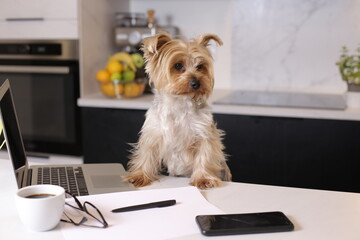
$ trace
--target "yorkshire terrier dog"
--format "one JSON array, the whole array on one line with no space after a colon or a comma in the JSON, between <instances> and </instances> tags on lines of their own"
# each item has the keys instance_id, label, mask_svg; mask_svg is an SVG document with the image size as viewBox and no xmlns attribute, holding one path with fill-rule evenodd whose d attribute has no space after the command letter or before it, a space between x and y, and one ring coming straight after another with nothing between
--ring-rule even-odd
<instances>
[{"instance_id":1,"label":"yorkshire terrier dog","mask_svg":"<svg viewBox=\"0 0 360 240\"><path fill-rule=\"evenodd\" d=\"M167 33L161 33L143 40L143 50L146 63L145 69L149 76L149 82L154 88L155 97L152 105L146 113L146 119L141 130L138 142L134 146L128 166L129 174L126 178L137 187L145 186L158 179L159 173L166 168L170 176L183 176L190 177L190 184L202 189L212 188L220 185L221 180L231 181L231 174L226 162L226 158L223 152L224 147L221 141L223 134L221 130L217 129L213 119L212 113L207 101L212 92L214 84L213 62L212 57L207 47L210 40L214 40L218 45L222 45L222 41L218 36L211 34L202 35L189 42L172 38Z\"/></svg>"}]
</instances>

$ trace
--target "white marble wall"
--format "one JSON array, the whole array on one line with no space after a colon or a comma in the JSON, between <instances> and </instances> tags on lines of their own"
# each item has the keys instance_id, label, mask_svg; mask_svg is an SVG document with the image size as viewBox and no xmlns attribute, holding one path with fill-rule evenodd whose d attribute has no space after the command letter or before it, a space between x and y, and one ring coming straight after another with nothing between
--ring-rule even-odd
<instances>
[{"instance_id":1,"label":"white marble wall","mask_svg":"<svg viewBox=\"0 0 360 240\"><path fill-rule=\"evenodd\" d=\"M233 88L240 89L304 91L317 92L340 92L345 91L346 87L345 83L341 81L336 64L339 57L341 46L346 45L354 51L360 43L360 0L232 0L233 8L232 41L232 69L231 84Z\"/></svg>"}]
</instances>

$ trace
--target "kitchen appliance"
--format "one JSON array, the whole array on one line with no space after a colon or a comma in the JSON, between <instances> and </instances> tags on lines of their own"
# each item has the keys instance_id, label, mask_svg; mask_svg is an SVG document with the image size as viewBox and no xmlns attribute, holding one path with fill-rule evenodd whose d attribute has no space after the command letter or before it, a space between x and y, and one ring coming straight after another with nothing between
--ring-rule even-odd
<instances>
[{"instance_id":1,"label":"kitchen appliance","mask_svg":"<svg viewBox=\"0 0 360 240\"><path fill-rule=\"evenodd\" d=\"M28 153L37 154L57 154L78 156L82 154L80 124L80 113L76 103L79 96L79 76L78 43L76 40L64 40L60 41L52 40L47 41L41 40L0 40L0 84L8 78L11 84L14 100L16 106L21 132L23 136L25 149Z\"/></svg>"},{"instance_id":2,"label":"kitchen appliance","mask_svg":"<svg viewBox=\"0 0 360 240\"><path fill-rule=\"evenodd\" d=\"M169 25L170 26L157 26L155 23L155 10L148 10L147 15L144 13L116 13L115 19L116 17L117 26L115 29L115 42L120 52L137 53L142 54L140 47L142 40L147 37L153 36L160 31L164 31L175 37L179 34L179 30L177 27ZM136 79L142 79L145 83L145 93L152 93L151 87L147 84L148 80L144 67L142 67L136 71Z\"/></svg>"},{"instance_id":3,"label":"kitchen appliance","mask_svg":"<svg viewBox=\"0 0 360 240\"><path fill-rule=\"evenodd\" d=\"M175 37L180 33L177 27L169 25L170 26L155 26L155 10L148 10L147 15L144 13L117 13L115 17L116 17L117 26L115 29L115 41L117 45L121 51L132 52L136 52L139 50L139 46L144 38L149 37L156 34L157 32L162 31L168 32L170 34Z\"/></svg>"}]
</instances>

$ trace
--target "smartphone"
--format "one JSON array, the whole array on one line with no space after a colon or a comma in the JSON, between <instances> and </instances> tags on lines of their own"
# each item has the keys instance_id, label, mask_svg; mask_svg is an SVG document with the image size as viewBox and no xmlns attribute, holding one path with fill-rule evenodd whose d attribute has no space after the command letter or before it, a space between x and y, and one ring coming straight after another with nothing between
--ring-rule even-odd
<instances>
[{"instance_id":1,"label":"smartphone","mask_svg":"<svg viewBox=\"0 0 360 240\"><path fill-rule=\"evenodd\" d=\"M273 232L277 232L290 231L294 230L294 226L292 222L288 219L284 213L278 211L276 212L268 212L252 213L236 214L214 215L202 215L196 216L196 221L203 235L210 236L232 235L239 234L264 233Z\"/></svg>"}]
</instances>

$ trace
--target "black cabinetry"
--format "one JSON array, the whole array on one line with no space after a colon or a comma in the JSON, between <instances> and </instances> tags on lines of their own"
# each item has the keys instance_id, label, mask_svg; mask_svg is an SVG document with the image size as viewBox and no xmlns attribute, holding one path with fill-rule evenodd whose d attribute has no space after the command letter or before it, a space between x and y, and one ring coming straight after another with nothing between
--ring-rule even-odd
<instances>
[{"instance_id":1,"label":"black cabinetry","mask_svg":"<svg viewBox=\"0 0 360 240\"><path fill-rule=\"evenodd\" d=\"M121 163L126 167L128 160L128 156L131 149L130 143L134 143L137 141L139 132L145 119L145 111L102 108L82 108L83 121L84 163Z\"/></svg>"},{"instance_id":2,"label":"black cabinetry","mask_svg":"<svg viewBox=\"0 0 360 240\"><path fill-rule=\"evenodd\" d=\"M359 139L360 133L360 122L350 121L307 119L229 115L215 115L219 128L223 129L226 133L224 140L226 151L230 156L228 163L234 177L233 181L285 186L333 190L360 192L360 143Z\"/></svg>"},{"instance_id":3,"label":"black cabinetry","mask_svg":"<svg viewBox=\"0 0 360 240\"><path fill-rule=\"evenodd\" d=\"M224 139L227 154L229 154L229 166L232 172L234 181L285 186L332 190L360 192L360 143L359 139L360 133L360 121L351 121L307 119L216 114L214 116L217 126L226 132ZM84 161L88 163L109 162L120 162L126 166L130 148L129 144L137 141L139 132L145 118L145 110L137 110L94 108L86 107L82 108L83 120Z\"/></svg>"}]
</instances>

